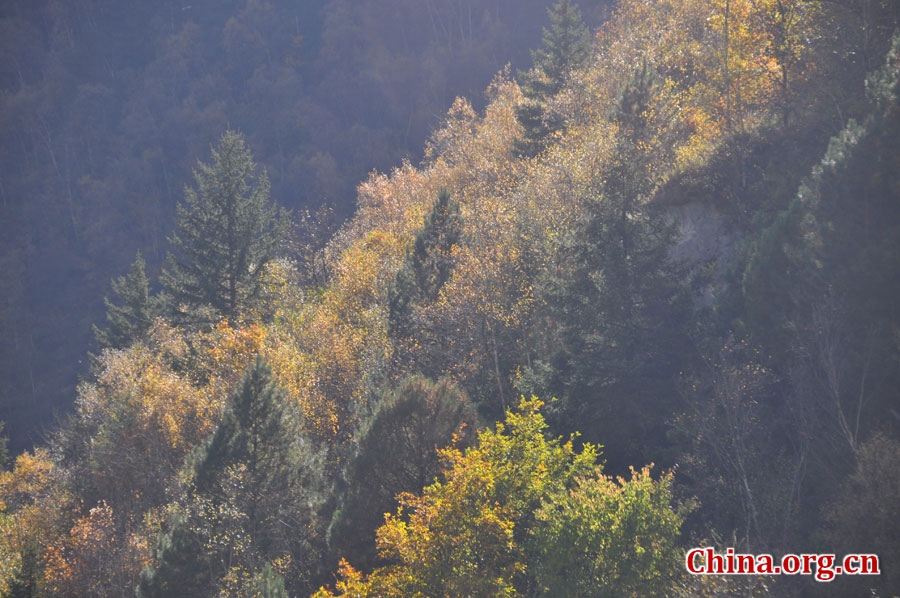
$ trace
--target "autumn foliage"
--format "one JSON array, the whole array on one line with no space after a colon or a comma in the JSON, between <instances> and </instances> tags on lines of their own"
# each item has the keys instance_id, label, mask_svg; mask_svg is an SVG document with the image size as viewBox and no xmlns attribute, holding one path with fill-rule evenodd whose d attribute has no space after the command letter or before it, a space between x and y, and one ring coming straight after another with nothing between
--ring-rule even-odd
<instances>
[{"instance_id":1,"label":"autumn foliage","mask_svg":"<svg viewBox=\"0 0 900 598\"><path fill-rule=\"evenodd\" d=\"M896 497L879 485L877 471L894 463L898 338L895 271L900 226L896 198L898 44L864 87L862 67L833 57L887 51L897 10L878 2L877 18L852 12L845 3L796 0L623 0L550 88L546 61L537 60L521 87L507 67L488 86L484 110L458 97L428 142L421 164L405 163L360 182L356 213L324 245L318 235L258 252L243 294L210 309L201 298L180 298L213 321L160 311L123 346L111 343L92 359L91 375L79 385L75 412L51 434L46 446L20 455L0 477L0 594L26 596L166 595L178 587L197 596L576 596L684 596L760 590L756 582L691 581L681 574L681 546L695 538L727 538L749 550L783 551L822 538L875 542L891 550L884 531L854 524L865 515L853 505L850 489L859 488L868 509L894 513ZM860 40L854 29L881 22Z\"/></svg>"}]
</instances>

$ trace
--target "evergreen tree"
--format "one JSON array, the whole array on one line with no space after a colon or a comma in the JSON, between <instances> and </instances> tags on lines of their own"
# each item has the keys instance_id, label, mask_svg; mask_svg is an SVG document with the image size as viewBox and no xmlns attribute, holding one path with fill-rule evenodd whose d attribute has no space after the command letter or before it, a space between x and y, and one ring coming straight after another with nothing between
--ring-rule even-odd
<instances>
[{"instance_id":1,"label":"evergreen tree","mask_svg":"<svg viewBox=\"0 0 900 598\"><path fill-rule=\"evenodd\" d=\"M316 527L312 525L317 519L317 508L322 503L324 486L322 454L315 450L303 433L299 417L290 405L288 396L273 378L271 370L260 357L245 374L239 390L208 445L202 446L195 456L193 468L197 491L221 498L227 496L227 489L222 487L223 472L238 466L245 468L242 481L249 495L238 497L243 504L239 506L246 516L248 533L253 539L260 554L274 558L286 551L293 553L298 567L303 565L311 544L319 541Z\"/></svg>"},{"instance_id":2,"label":"evergreen tree","mask_svg":"<svg viewBox=\"0 0 900 598\"><path fill-rule=\"evenodd\" d=\"M524 130L523 138L516 140L515 149L519 155L531 157L538 154L544 147L546 138L563 127L562 119L548 112L546 102L563 88L572 72L583 66L589 56L591 45L589 33L582 21L579 8L568 0L561 0L553 8L548 10L551 25L550 29L544 28L542 39L543 48L532 51L533 69L522 77L523 91L526 100L516 108L517 119Z\"/></svg>"},{"instance_id":3,"label":"evergreen tree","mask_svg":"<svg viewBox=\"0 0 900 598\"><path fill-rule=\"evenodd\" d=\"M197 188L185 188L185 201L178 206L177 232L170 240L175 250L167 259L168 264L161 277L161 281L176 303L176 309L210 307L219 315L232 318L256 299L260 290L260 280L266 265L273 258L286 231L286 214L269 202L269 182L265 171L256 176L257 168L241 134L227 131L221 139L218 149L212 149L212 164L199 163L194 175Z\"/></svg>"},{"instance_id":4,"label":"evergreen tree","mask_svg":"<svg viewBox=\"0 0 900 598\"><path fill-rule=\"evenodd\" d=\"M228 467L241 463L247 466L247 483L261 492L265 490L268 495L287 491L296 484L302 482L306 472L317 469L310 445L301 432L301 423L290 405L288 396L273 377L271 370L262 358L257 357L244 374L241 384L221 422L209 440L192 456L195 488L200 492L217 493L216 485L220 473Z\"/></svg>"},{"instance_id":5,"label":"evergreen tree","mask_svg":"<svg viewBox=\"0 0 900 598\"><path fill-rule=\"evenodd\" d=\"M322 455L310 445L284 391L273 378L270 369L260 357L248 368L219 426L206 442L195 450L189 461L190 481L182 516L176 517L169 531L160 536L156 552L157 564L142 573L140 595L144 597L166 595L174 586L213 588L230 567L259 567L265 562L290 554L295 590L302 587L312 568L317 567L313 547L320 541L318 511L324 496Z\"/></svg>"},{"instance_id":6,"label":"evergreen tree","mask_svg":"<svg viewBox=\"0 0 900 598\"><path fill-rule=\"evenodd\" d=\"M169 530L159 535L153 551L154 565L148 566L142 571L136 593L139 598L185 598L208 595L213 583L209 566L197 557L204 552L203 540L192 534L188 523L181 516L176 516L172 522Z\"/></svg>"},{"instance_id":7,"label":"evergreen tree","mask_svg":"<svg viewBox=\"0 0 900 598\"><path fill-rule=\"evenodd\" d=\"M458 448L466 448L474 439L478 418L465 393L447 378L435 382L418 375L404 379L397 388L383 398L374 415L362 428L351 459L343 474L345 489L329 530L329 543L334 553L367 567L375 564L374 531L384 523L384 514L396 510L396 497L402 492L418 492L433 481L441 469L437 450L456 441Z\"/></svg>"},{"instance_id":8,"label":"evergreen tree","mask_svg":"<svg viewBox=\"0 0 900 598\"><path fill-rule=\"evenodd\" d=\"M531 79L526 85L535 93L540 93L546 97L559 92L572 72L583 66L589 56L591 45L589 33L583 22L578 6L568 0L560 0L548 13L551 24L550 29L543 28L542 42L543 48L531 52L535 69L544 76L539 79Z\"/></svg>"},{"instance_id":9,"label":"evergreen tree","mask_svg":"<svg viewBox=\"0 0 900 598\"><path fill-rule=\"evenodd\" d=\"M866 80L873 104L863 123L852 120L832 139L822 159L800 187L794 199L755 240L742 279L745 318L752 338L777 358L778 365L787 364L785 375L792 381L792 400L812 425L812 464L822 473L808 478L834 481L835 474L858 463L861 444L876 431L890 429L886 414L894 413L900 377L896 366L900 358L897 319L900 290L900 204L897 200L897 177L900 149L900 35L896 35L885 65ZM807 497L820 496L815 492L806 492Z\"/></svg>"},{"instance_id":10,"label":"evergreen tree","mask_svg":"<svg viewBox=\"0 0 900 598\"><path fill-rule=\"evenodd\" d=\"M119 301L118 305L107 298L103 298L107 309L107 328L101 329L94 325L94 335L101 348L123 348L142 338L152 323L153 318L156 313L156 305L149 292L149 282L145 272L145 263L139 251L127 275L113 280L111 286Z\"/></svg>"},{"instance_id":11,"label":"evergreen tree","mask_svg":"<svg viewBox=\"0 0 900 598\"><path fill-rule=\"evenodd\" d=\"M611 468L619 472L629 464L656 457L648 453L664 434L664 427L671 412L674 385L686 344L691 305L683 284L684 274L669 258L674 230L648 202L657 184L648 165L661 157L648 155L645 146L652 133L646 118L658 86L652 72L646 66L638 70L622 94L615 118L619 127L618 149L598 188L584 199L587 218L561 253L563 276L548 275L542 283L552 319L558 323L558 345L540 385L562 399L563 425L570 430L580 427L588 440L604 443ZM538 367L525 372L533 377Z\"/></svg>"},{"instance_id":12,"label":"evergreen tree","mask_svg":"<svg viewBox=\"0 0 900 598\"><path fill-rule=\"evenodd\" d=\"M422 309L436 301L444 283L450 278L453 266L452 249L459 241L462 227L459 204L452 200L448 191L442 189L430 215L425 220L422 228L398 273L389 293L389 331L397 346L397 359L402 367L415 363L417 368L429 375L438 373L431 370L429 360L440 343L439 334L430 318L423 317Z\"/></svg>"}]
</instances>

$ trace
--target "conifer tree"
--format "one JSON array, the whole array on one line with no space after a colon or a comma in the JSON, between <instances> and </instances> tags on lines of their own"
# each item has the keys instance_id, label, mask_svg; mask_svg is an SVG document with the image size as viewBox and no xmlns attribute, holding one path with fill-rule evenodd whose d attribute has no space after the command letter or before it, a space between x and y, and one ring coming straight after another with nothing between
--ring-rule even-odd
<instances>
[{"instance_id":1,"label":"conifer tree","mask_svg":"<svg viewBox=\"0 0 900 598\"><path fill-rule=\"evenodd\" d=\"M547 112L546 101L562 89L571 73L584 65L590 53L590 35L582 21L579 8L568 0L560 0L553 8L548 10L551 25L550 29L544 28L542 39L543 48L532 51L533 70L522 76L522 85L525 101L516 108L517 119L524 130L523 137L516 140L515 149L520 156L535 156L542 150L548 135L561 129L564 123L556 116Z\"/></svg>"},{"instance_id":2,"label":"conifer tree","mask_svg":"<svg viewBox=\"0 0 900 598\"><path fill-rule=\"evenodd\" d=\"M113 280L111 286L120 304L116 304L105 297L107 327L102 329L94 325L94 335L101 348L124 348L141 338L150 326L156 311L156 305L149 292L149 282L145 272L145 263L139 250L127 275Z\"/></svg>"},{"instance_id":3,"label":"conifer tree","mask_svg":"<svg viewBox=\"0 0 900 598\"><path fill-rule=\"evenodd\" d=\"M742 278L745 321L754 340L781 359L776 362L790 364L787 372L795 389L793 398L808 414L814 428L811 454L817 455L818 466L831 477L838 463L846 467L858 461L861 444L876 430L882 429L900 383L897 367L900 355L897 332L898 299L900 292L900 204L897 200L897 167L900 155L900 33L894 39L885 64L867 79L867 89L873 101L870 114L861 123L851 119L830 142L824 155L800 187L792 201L754 241Z\"/></svg>"},{"instance_id":4,"label":"conifer tree","mask_svg":"<svg viewBox=\"0 0 900 598\"><path fill-rule=\"evenodd\" d=\"M203 551L203 542L192 533L188 523L181 516L175 516L168 532L160 533L153 551L155 564L147 567L142 571L136 593L139 598L171 598L207 595L213 583L210 573L210 569L202 559L197 558Z\"/></svg>"},{"instance_id":5,"label":"conifer tree","mask_svg":"<svg viewBox=\"0 0 900 598\"><path fill-rule=\"evenodd\" d=\"M647 119L657 89L656 76L645 66L637 71L622 93L615 116L619 129L618 150L596 188L584 198L585 220L560 255L566 262L562 277L547 276L543 282L544 294L558 327L559 342L549 368L549 391L561 399L566 428L581 427L587 439L605 444L610 465L617 470L634 461L648 460L651 439L663 438L667 409L671 407L673 376L681 359L692 308L683 284L685 275L668 256L675 230L648 203L656 185L649 164L661 157L648 155L646 147L653 134Z\"/></svg>"},{"instance_id":6,"label":"conifer tree","mask_svg":"<svg viewBox=\"0 0 900 598\"><path fill-rule=\"evenodd\" d=\"M433 328L433 323L422 317L421 309L438 299L441 288L451 276L453 264L452 249L459 241L462 227L459 204L452 200L448 191L442 189L431 213L425 220L423 226L397 275L389 295L389 328L391 336L397 341L398 361L403 365L407 365L418 357L417 367L429 375L435 373L428 371L429 348L438 343L437 333Z\"/></svg>"},{"instance_id":7,"label":"conifer tree","mask_svg":"<svg viewBox=\"0 0 900 598\"><path fill-rule=\"evenodd\" d=\"M260 357L247 370L231 405L209 443L198 450L193 463L194 480L198 492L222 498L228 492L220 486L223 475L229 468L243 467L242 481L249 495L240 498L243 504L239 506L247 517L247 529L262 556L277 557L280 551L299 552L294 556L300 566L310 543L316 541L313 523L316 519L316 510L323 500L323 465L321 453L315 450L303 433L299 417L291 407L286 393L274 380L271 370Z\"/></svg>"},{"instance_id":8,"label":"conifer tree","mask_svg":"<svg viewBox=\"0 0 900 598\"><path fill-rule=\"evenodd\" d=\"M464 448L473 442L478 421L475 410L462 390L446 378L435 382L417 374L405 379L382 399L374 415L361 428L353 455L344 471L343 480L345 488L329 529L329 543L335 553L367 567L375 562L374 538L376 528L383 524L385 513L395 510L397 503L396 497L402 492L417 492L434 481L440 470L440 461L437 450L456 441L457 448Z\"/></svg>"},{"instance_id":9,"label":"conifer tree","mask_svg":"<svg viewBox=\"0 0 900 598\"><path fill-rule=\"evenodd\" d=\"M161 535L156 550L157 564L143 571L140 588L140 597L171 595L171 589L178 586L206 588L207 594L228 571L227 567L255 568L270 560L290 554L295 583L300 585L312 566L313 545L319 541L317 511L324 498L323 465L321 455L308 442L283 390L274 379L270 369L260 357L248 368L219 426L206 442L195 450L188 463L190 478L186 502L181 508L185 515L176 516L168 532ZM235 540L209 542L222 536Z\"/></svg>"},{"instance_id":10,"label":"conifer tree","mask_svg":"<svg viewBox=\"0 0 900 598\"><path fill-rule=\"evenodd\" d=\"M286 212L277 210L269 200L269 182L265 171L257 175L257 166L241 134L228 130L220 140L218 149L212 149L212 164L199 163L194 173L196 188L186 188L184 201L178 205L176 233L170 240L175 252L167 257L167 267L160 280L171 295L179 312L184 305L189 309L211 307L216 314L232 318L256 299L260 290L260 280L266 264L274 258L286 231Z\"/></svg>"},{"instance_id":11,"label":"conifer tree","mask_svg":"<svg viewBox=\"0 0 900 598\"><path fill-rule=\"evenodd\" d=\"M301 431L301 424L289 404L289 398L274 378L269 367L262 358L258 357L245 373L239 389L225 413L222 421L207 443L196 452L193 459L194 482L198 491L215 493L218 474L226 468L242 462L247 468L247 483L261 492L265 489L268 494L287 491L293 484L302 482L305 471L314 469L315 457L310 457L311 449Z\"/></svg>"},{"instance_id":12,"label":"conifer tree","mask_svg":"<svg viewBox=\"0 0 900 598\"><path fill-rule=\"evenodd\" d=\"M578 6L569 0L560 0L548 13L551 25L549 29L543 28L542 42L543 47L532 52L534 67L543 75L543 79L532 79L527 84L533 92L540 93L546 97L559 92L572 72L583 66L589 55L590 49L590 39L588 31L582 20Z\"/></svg>"}]
</instances>

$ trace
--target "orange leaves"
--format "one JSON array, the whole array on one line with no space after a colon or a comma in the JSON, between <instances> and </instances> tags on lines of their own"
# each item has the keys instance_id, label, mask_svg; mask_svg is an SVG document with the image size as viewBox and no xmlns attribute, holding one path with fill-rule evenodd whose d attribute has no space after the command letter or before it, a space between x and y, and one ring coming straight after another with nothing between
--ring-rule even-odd
<instances>
[{"instance_id":1,"label":"orange leaves","mask_svg":"<svg viewBox=\"0 0 900 598\"><path fill-rule=\"evenodd\" d=\"M237 329L230 327L227 321L223 320L218 323L209 336L212 343L208 349L209 355L219 372L236 369L243 371L249 361L258 351L262 344L265 334L264 330L256 324L251 324Z\"/></svg>"},{"instance_id":2,"label":"orange leaves","mask_svg":"<svg viewBox=\"0 0 900 598\"><path fill-rule=\"evenodd\" d=\"M605 119L632 71L644 61L670 84L678 107L676 125L686 133L675 150L681 164L699 161L727 135L751 130L789 112L794 91L789 88L803 78L809 62L809 40L825 34L814 29L823 25L815 20L818 3L799 0L670 0L655 2L640 0L623 0L598 37L598 58L575 88L580 115L575 118L588 122Z\"/></svg>"},{"instance_id":3,"label":"orange leaves","mask_svg":"<svg viewBox=\"0 0 900 598\"><path fill-rule=\"evenodd\" d=\"M346 312L341 315L351 320L377 303L386 301L386 288L390 283L403 255L404 244L401 236L389 230L384 231L377 229L369 232L346 250L340 263L336 268L334 291L338 293L342 302L338 306Z\"/></svg>"},{"instance_id":4,"label":"orange leaves","mask_svg":"<svg viewBox=\"0 0 900 598\"><path fill-rule=\"evenodd\" d=\"M747 0L713 0L708 25L710 36L709 42L715 50L707 54L709 61L702 66L708 74L715 95L703 98L713 106L725 123L726 131L744 130L753 124L754 112L766 106L775 93L773 84L778 67L777 62L766 52L773 43L765 26L766 5L774 4L770 1L754 2Z\"/></svg>"},{"instance_id":5,"label":"orange leaves","mask_svg":"<svg viewBox=\"0 0 900 598\"><path fill-rule=\"evenodd\" d=\"M266 336L265 330L257 324L253 323L233 329L226 320L221 320L211 331L198 335L193 341L200 349L197 362L191 369L192 377L202 383L201 391L206 397L210 404L215 404L220 411L233 386L240 378L244 370L262 347Z\"/></svg>"},{"instance_id":6,"label":"orange leaves","mask_svg":"<svg viewBox=\"0 0 900 598\"><path fill-rule=\"evenodd\" d=\"M0 473L0 595L7 595L16 579L25 579L28 574L25 570L53 539L69 507L70 496L60 487L58 474L48 452L44 449L39 449L32 453L22 453L17 459L13 470Z\"/></svg>"},{"instance_id":7,"label":"orange leaves","mask_svg":"<svg viewBox=\"0 0 900 598\"><path fill-rule=\"evenodd\" d=\"M120 535L112 510L104 501L89 511L88 515L75 521L68 536L57 539L45 552L45 576L44 583L47 589L55 595L107 595L112 591L120 591L131 586L148 558L146 545L129 536Z\"/></svg>"},{"instance_id":8,"label":"orange leaves","mask_svg":"<svg viewBox=\"0 0 900 598\"><path fill-rule=\"evenodd\" d=\"M392 348L386 330L387 293L408 247L441 187L458 189L460 203L472 205L474 223L486 217L492 229L478 234L478 247L491 248L496 242L494 231L507 230L499 209L487 208L481 198L498 198L497 189L508 189L515 183L514 168L518 168L509 151L517 129L514 112L515 103L520 94L514 82L500 76L490 87L493 101L484 118L478 118L467 101L459 99L451 109L446 126L432 137L433 162L421 171L406 163L388 176L373 175L359 187L359 205L356 217L335 237L328 249L333 275L329 287L306 299L304 304L290 313L280 312L270 328L273 342L265 344L276 374L297 399L315 434L321 438L349 432L348 419L352 404L364 400L365 378L389 360ZM470 262L469 273L487 266L496 276L502 267L498 262L514 259L508 255L479 255ZM480 288L494 288L494 281L478 281ZM483 313L491 310L483 300Z\"/></svg>"},{"instance_id":9,"label":"orange leaves","mask_svg":"<svg viewBox=\"0 0 900 598\"><path fill-rule=\"evenodd\" d=\"M343 557L340 561L338 573L339 577L335 589L338 594L333 594L324 587L314 594L312 598L328 598L338 595L347 598L364 598L369 596L373 596L373 588L371 583L364 579L362 573L352 567ZM388 598L388 594L381 594L382 598Z\"/></svg>"}]
</instances>

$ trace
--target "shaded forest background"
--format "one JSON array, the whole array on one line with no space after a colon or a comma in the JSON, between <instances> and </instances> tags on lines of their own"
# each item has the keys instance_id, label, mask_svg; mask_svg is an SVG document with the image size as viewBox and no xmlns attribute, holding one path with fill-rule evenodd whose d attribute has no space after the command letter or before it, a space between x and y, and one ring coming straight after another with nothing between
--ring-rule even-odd
<instances>
[{"instance_id":1,"label":"shaded forest background","mask_svg":"<svg viewBox=\"0 0 900 598\"><path fill-rule=\"evenodd\" d=\"M428 133L438 125L456 96L467 96L477 108L484 105L483 90L495 73L509 63L516 69L530 66L529 49L538 46L550 3L545 0L375 1L204 0L147 2L102 0L40 1L13 0L0 5L0 331L0 414L15 450L30 446L52 422L52 412L65 412L74 400L77 377L87 371L86 351L92 347L91 324L103 321L103 297L113 276L123 273L140 249L152 274L160 269L175 211L196 160L228 126L243 132L258 161L268 169L274 199L297 215L328 205L335 225L353 212L356 185L374 170L384 172L406 160L419 161ZM610 3L595 0L581 3L586 22L593 27L601 23Z\"/></svg>"},{"instance_id":2,"label":"shaded forest background","mask_svg":"<svg viewBox=\"0 0 900 598\"><path fill-rule=\"evenodd\" d=\"M109 67L122 59L93 37L104 11L49 12L20 8L17 15L52 15L48 46L46 62L64 74L77 29L96 42L97 77L124 82L130 103L108 103L111 133L100 135L65 110L87 87L61 85L57 105L26 95L29 79L11 58L8 74L25 115L6 150L45 192L7 196L8 345L5 378L31 392L6 398L35 414L37 388L59 374L56 354L37 352L55 334L97 322L97 349L75 391L75 407L30 450L0 457L0 594L15 596L405 598L409 596L668 597L896 595L900 578L900 385L900 5L890 0L619 0L607 16L599 4L588 11L603 24L589 31L570 0L560 0L546 16L526 73L504 68L506 58L485 57L506 38L490 29L520 5L495 4L471 19L464 3L401 7L389 16L368 3L327 3L317 14L322 35L301 38L300 20L263 2L236 5L207 31L195 5L176 6L152 24L162 33L143 74ZM842 576L824 584L810 576L695 576L684 571L684 554L695 545L753 553L875 553L882 559L882 575ZM486 90L455 98L436 127L424 132L456 64L468 82L466 42L484 50ZM370 174L356 186L355 211L339 207L331 225L306 214L350 191L344 172L367 169L363 148L398 166ZM144 252L109 288L93 264L131 261L137 248ZM108 293L105 322L73 288ZM388 92L395 78L427 99ZM62 263L94 273L64 281ZM294 77L309 95L277 91ZM424 48L401 72L406 45ZM57 311L37 292L56 290ZM384 40L368 26L384 22ZM295 208L293 223L277 205Z\"/></svg>"}]
</instances>

